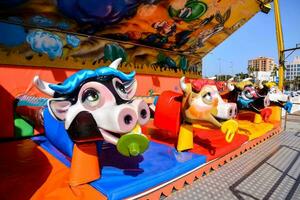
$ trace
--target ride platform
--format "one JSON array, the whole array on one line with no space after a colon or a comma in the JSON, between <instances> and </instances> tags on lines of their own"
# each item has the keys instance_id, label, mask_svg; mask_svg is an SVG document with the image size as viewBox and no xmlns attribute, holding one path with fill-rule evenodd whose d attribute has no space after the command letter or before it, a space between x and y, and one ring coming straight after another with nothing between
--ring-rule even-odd
<instances>
[{"instance_id":1,"label":"ride platform","mask_svg":"<svg viewBox=\"0 0 300 200\"><path fill-rule=\"evenodd\" d=\"M278 138L277 134L281 133L281 127L276 127L271 131L251 141L246 142L226 155L205 162L205 156L198 155L193 153L183 152L182 154L174 152L174 148L154 142L150 145L149 154L135 163L130 163L131 167L125 166L120 167L120 163L113 163L109 162L108 155L114 155L111 150L105 150L102 152L103 160L108 160L104 165L102 172L102 178L90 184L82 185L78 187L69 187L68 182L70 159L57 150L44 136L37 136L30 139L20 140L0 143L1 171L0 195L1 199L64 199L68 196L68 199L122 199L126 198L131 199L159 199L163 196L170 196L174 190L184 189L185 184L191 184L196 180L205 176L233 160L240 160L235 157L241 157L255 147L271 138ZM161 164L167 156L173 156L172 163L169 161L162 165ZM112 180L112 174L116 177L120 177L121 179ZM147 176L144 177L138 176L141 172ZM260 145L261 146L268 149L268 144ZM116 170L112 168L116 166L122 170ZM215 184L222 184L221 181L216 181ZM230 173L237 173L237 168ZM254 161L252 165L248 165L247 169L255 163ZM153 158L150 162L148 158ZM156 149L160 149L156 153Z\"/></svg>"},{"instance_id":2,"label":"ride platform","mask_svg":"<svg viewBox=\"0 0 300 200\"><path fill-rule=\"evenodd\" d=\"M218 170L211 173L207 176L201 177L192 184L185 187L181 190L173 193L166 199L173 200L213 199L287 199L299 199L300 195L300 125L299 127L300 117L291 116L287 122L287 130L266 140L260 145L255 144L245 152L225 165L218 168Z\"/></svg>"}]
</instances>

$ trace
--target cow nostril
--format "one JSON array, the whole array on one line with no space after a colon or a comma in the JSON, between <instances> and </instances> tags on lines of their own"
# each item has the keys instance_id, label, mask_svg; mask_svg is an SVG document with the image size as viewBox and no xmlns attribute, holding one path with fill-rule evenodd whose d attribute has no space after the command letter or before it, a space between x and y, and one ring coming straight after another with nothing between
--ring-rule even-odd
<instances>
[{"instance_id":1,"label":"cow nostril","mask_svg":"<svg viewBox=\"0 0 300 200\"><path fill-rule=\"evenodd\" d=\"M230 117L233 113L233 110L231 108L229 111L229 112Z\"/></svg>"},{"instance_id":2,"label":"cow nostril","mask_svg":"<svg viewBox=\"0 0 300 200\"><path fill-rule=\"evenodd\" d=\"M266 98L265 101L265 106L269 106L270 102L268 98Z\"/></svg>"},{"instance_id":3,"label":"cow nostril","mask_svg":"<svg viewBox=\"0 0 300 200\"><path fill-rule=\"evenodd\" d=\"M147 117L147 111L144 109L142 109L140 113L142 119L146 119Z\"/></svg>"},{"instance_id":4,"label":"cow nostril","mask_svg":"<svg viewBox=\"0 0 300 200\"><path fill-rule=\"evenodd\" d=\"M129 125L132 121L133 119L131 115L127 115L124 117L124 121L126 125Z\"/></svg>"}]
</instances>

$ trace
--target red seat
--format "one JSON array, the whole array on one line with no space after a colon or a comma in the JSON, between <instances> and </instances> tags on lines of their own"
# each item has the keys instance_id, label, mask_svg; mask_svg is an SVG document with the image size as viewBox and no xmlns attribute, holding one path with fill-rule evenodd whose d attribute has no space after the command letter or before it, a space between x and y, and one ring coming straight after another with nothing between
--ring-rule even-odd
<instances>
[{"instance_id":1,"label":"red seat","mask_svg":"<svg viewBox=\"0 0 300 200\"><path fill-rule=\"evenodd\" d=\"M171 91L164 91L159 97L156 106L154 117L154 125L158 128L169 132L169 133L175 137L177 137L180 127L181 121L181 117L180 112L181 108L182 94Z\"/></svg>"}]
</instances>

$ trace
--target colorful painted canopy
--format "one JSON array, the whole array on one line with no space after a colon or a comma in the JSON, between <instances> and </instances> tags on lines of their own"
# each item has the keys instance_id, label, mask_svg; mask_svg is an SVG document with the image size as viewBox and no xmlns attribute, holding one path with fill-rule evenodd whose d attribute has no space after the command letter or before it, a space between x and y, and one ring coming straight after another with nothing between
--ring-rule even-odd
<instances>
[{"instance_id":1,"label":"colorful painted canopy","mask_svg":"<svg viewBox=\"0 0 300 200\"><path fill-rule=\"evenodd\" d=\"M201 75L201 58L222 42L258 12L267 0L148 0L58 0L54 1L48 0L1 0L0 5L0 19L13 23L25 25L26 40L32 50L41 54L47 54L51 59L71 57L88 64L88 68L104 60L104 62L121 56L134 65L142 64L159 66L162 72L166 68L176 71L180 70L191 74L186 76ZM22 38L9 40L10 39L0 39L0 45L13 46L22 43ZM55 43L55 47L34 42L37 38L41 40L49 38ZM73 61L68 59L68 63L56 64L56 66L68 66ZM156 69L142 69L156 75ZM50 32L37 31L36 28L42 28ZM23 35L22 29L19 34ZM33 61L38 62L35 57ZM62 32L66 34L62 36Z\"/></svg>"}]
</instances>

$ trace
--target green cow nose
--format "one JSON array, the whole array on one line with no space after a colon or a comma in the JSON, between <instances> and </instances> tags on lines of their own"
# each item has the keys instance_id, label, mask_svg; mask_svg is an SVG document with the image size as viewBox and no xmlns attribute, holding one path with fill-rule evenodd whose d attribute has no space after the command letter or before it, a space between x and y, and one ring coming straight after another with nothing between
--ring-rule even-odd
<instances>
[{"instance_id":1,"label":"green cow nose","mask_svg":"<svg viewBox=\"0 0 300 200\"><path fill-rule=\"evenodd\" d=\"M133 156L136 156L140 154L140 149L138 144L134 142L130 143L128 146L129 154Z\"/></svg>"},{"instance_id":2,"label":"green cow nose","mask_svg":"<svg viewBox=\"0 0 300 200\"><path fill-rule=\"evenodd\" d=\"M123 155L128 157L132 156L136 156L141 154L147 150L149 146L149 140L144 136L140 134L137 134L132 133L124 135L118 140L117 146L117 150Z\"/></svg>"}]
</instances>

